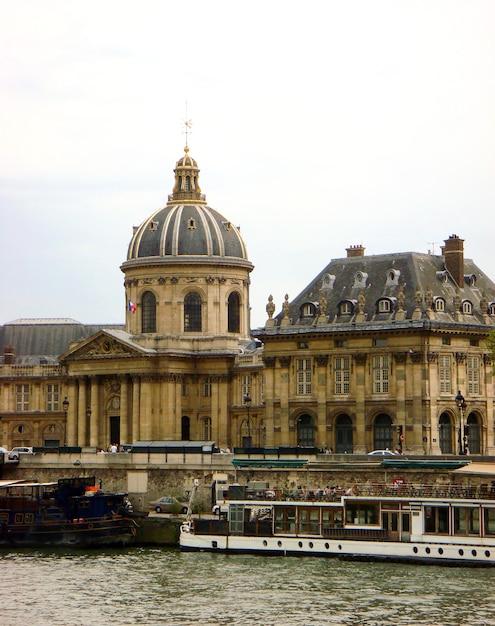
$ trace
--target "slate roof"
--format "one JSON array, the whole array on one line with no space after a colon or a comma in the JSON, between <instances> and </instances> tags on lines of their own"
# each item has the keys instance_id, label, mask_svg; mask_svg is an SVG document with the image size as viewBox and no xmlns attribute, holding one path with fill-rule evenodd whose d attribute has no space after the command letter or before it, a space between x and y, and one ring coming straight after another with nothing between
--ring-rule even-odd
<instances>
[{"instance_id":1,"label":"slate roof","mask_svg":"<svg viewBox=\"0 0 495 626\"><path fill-rule=\"evenodd\" d=\"M85 325L71 319L63 318L59 319L55 318L41 319L23 319L12 321L0 327L0 362L3 363L5 345L11 344L14 349L16 363L35 364L42 362L58 362L58 356L67 351L71 342L78 342L88 338L95 333L103 329L111 329L125 331L125 326L116 324L110 325L97 324Z\"/></svg>"},{"instance_id":2,"label":"slate roof","mask_svg":"<svg viewBox=\"0 0 495 626\"><path fill-rule=\"evenodd\" d=\"M459 288L446 269L443 256L411 252L369 256L349 257L332 260L289 305L290 326L320 326L320 300L323 294L326 299L326 324L341 326L355 322L359 308L358 304L361 292L364 297L365 322L385 325L395 320L402 292L405 320L413 321L413 313L417 308L418 288L421 296L421 319L432 319L444 324L487 325L487 307L495 303L495 284L469 259L464 259L464 284ZM434 311L433 315L427 316L428 300L444 299L445 312ZM455 308L466 300L472 304L472 315L464 314L459 321ZM390 301L390 312L379 313L378 303L382 298ZM283 311L275 317L277 326L265 329L265 333L276 332L283 316ZM344 315L340 313L342 304L347 300L351 313ZM495 325L495 319L492 315L488 321L488 325ZM313 314L303 315L303 311L313 308Z\"/></svg>"}]
</instances>

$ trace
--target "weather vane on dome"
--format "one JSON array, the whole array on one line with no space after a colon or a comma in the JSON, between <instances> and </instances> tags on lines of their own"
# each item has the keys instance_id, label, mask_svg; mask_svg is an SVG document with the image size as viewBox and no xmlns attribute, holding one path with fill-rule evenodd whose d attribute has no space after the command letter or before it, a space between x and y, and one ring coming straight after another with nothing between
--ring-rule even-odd
<instances>
[{"instance_id":1,"label":"weather vane on dome","mask_svg":"<svg viewBox=\"0 0 495 626\"><path fill-rule=\"evenodd\" d=\"M184 120L183 121L184 130L183 131L183 135L185 132L186 138L186 148L188 148L188 135L193 132L192 131L192 120L188 119L187 110L187 100L186 103L186 115Z\"/></svg>"}]
</instances>

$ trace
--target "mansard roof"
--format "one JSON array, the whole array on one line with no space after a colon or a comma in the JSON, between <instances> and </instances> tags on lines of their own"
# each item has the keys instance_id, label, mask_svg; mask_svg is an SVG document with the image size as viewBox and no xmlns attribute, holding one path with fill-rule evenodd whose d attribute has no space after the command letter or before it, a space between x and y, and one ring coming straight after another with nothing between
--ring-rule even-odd
<instances>
[{"instance_id":1,"label":"mansard roof","mask_svg":"<svg viewBox=\"0 0 495 626\"><path fill-rule=\"evenodd\" d=\"M254 336L307 328L335 330L362 323L376 328L400 324L411 325L425 320L440 324L483 325L485 329L495 326L495 284L472 260L463 258L463 276L459 286L446 268L444 256L411 252L364 256L364 254L332 260L307 286L292 302L287 298L282 311L266 324L265 333L256 331ZM380 301L387 301L386 305L380 305ZM444 302L437 304L438 299Z\"/></svg>"}]
</instances>

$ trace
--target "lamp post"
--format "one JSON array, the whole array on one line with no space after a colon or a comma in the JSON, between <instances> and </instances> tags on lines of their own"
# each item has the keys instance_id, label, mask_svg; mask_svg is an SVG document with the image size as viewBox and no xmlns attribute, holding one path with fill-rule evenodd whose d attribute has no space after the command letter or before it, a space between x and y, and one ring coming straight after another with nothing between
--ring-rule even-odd
<instances>
[{"instance_id":1,"label":"lamp post","mask_svg":"<svg viewBox=\"0 0 495 626\"><path fill-rule=\"evenodd\" d=\"M459 452L460 455L464 455L467 454L467 432L464 426L464 412L467 406L467 405L463 396L459 390L455 398L456 403L459 410L460 418L459 434L458 438Z\"/></svg>"},{"instance_id":2,"label":"lamp post","mask_svg":"<svg viewBox=\"0 0 495 626\"><path fill-rule=\"evenodd\" d=\"M250 410L252 403L252 398L247 394L244 398L244 404L247 410L247 437L243 437L243 448L251 448L252 446L251 428L250 419Z\"/></svg>"},{"instance_id":3,"label":"lamp post","mask_svg":"<svg viewBox=\"0 0 495 626\"><path fill-rule=\"evenodd\" d=\"M67 430L67 419L68 415L69 405L70 404L67 398L68 397L65 397L62 403L62 405L65 417L64 430L64 446L67 446L66 436Z\"/></svg>"}]
</instances>

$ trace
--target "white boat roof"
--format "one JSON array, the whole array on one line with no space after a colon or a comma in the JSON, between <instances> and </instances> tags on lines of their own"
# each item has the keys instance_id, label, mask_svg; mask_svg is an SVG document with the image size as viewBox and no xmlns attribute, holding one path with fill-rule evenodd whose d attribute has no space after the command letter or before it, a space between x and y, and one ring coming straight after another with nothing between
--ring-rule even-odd
<instances>
[{"instance_id":1,"label":"white boat roof","mask_svg":"<svg viewBox=\"0 0 495 626\"><path fill-rule=\"evenodd\" d=\"M454 470L453 469L452 474L456 475L458 474L467 475L491 476L495 477L495 463L480 463L472 462L472 463Z\"/></svg>"}]
</instances>

